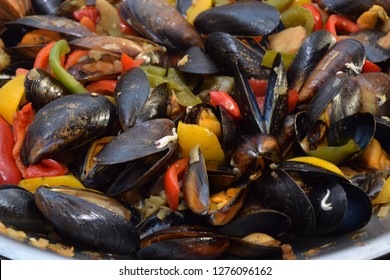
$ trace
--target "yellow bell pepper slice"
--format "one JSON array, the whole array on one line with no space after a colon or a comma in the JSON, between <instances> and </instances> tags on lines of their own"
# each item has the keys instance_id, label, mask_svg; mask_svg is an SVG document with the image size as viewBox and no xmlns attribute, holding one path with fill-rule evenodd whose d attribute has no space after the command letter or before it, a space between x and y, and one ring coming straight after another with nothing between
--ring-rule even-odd
<instances>
[{"instance_id":1,"label":"yellow bell pepper slice","mask_svg":"<svg viewBox=\"0 0 390 280\"><path fill-rule=\"evenodd\" d=\"M24 179L20 181L18 185L23 188L30 191L30 192L34 193L37 188L41 186L67 186L77 188L85 188L82 184L75 176L71 175L61 175L63 176L44 177L38 178Z\"/></svg>"},{"instance_id":2,"label":"yellow bell pepper slice","mask_svg":"<svg viewBox=\"0 0 390 280\"><path fill-rule=\"evenodd\" d=\"M390 178L389 176L386 180L382 189L378 196L374 199L372 200L372 204L374 205L379 204L383 204L390 203Z\"/></svg>"},{"instance_id":3,"label":"yellow bell pepper slice","mask_svg":"<svg viewBox=\"0 0 390 280\"><path fill-rule=\"evenodd\" d=\"M192 26L194 23L195 18L202 12L212 7L213 1L211 0L193 0L191 5L186 12L187 20Z\"/></svg>"},{"instance_id":4,"label":"yellow bell pepper slice","mask_svg":"<svg viewBox=\"0 0 390 280\"><path fill-rule=\"evenodd\" d=\"M179 139L179 143L183 157L189 156L191 148L195 146L195 145L199 145L201 151L204 157L205 161L209 160L224 161L225 156L217 137L214 133L207 128L192 124L187 124L179 122L177 130L178 137Z\"/></svg>"},{"instance_id":5,"label":"yellow bell pepper slice","mask_svg":"<svg viewBox=\"0 0 390 280\"><path fill-rule=\"evenodd\" d=\"M335 165L332 163L322 159L316 157L306 156L301 156L303 157L298 157L290 159L287 161L292 161L308 163L316 166L321 167L328 170L338 174L341 176L345 176L343 172Z\"/></svg>"},{"instance_id":6,"label":"yellow bell pepper slice","mask_svg":"<svg viewBox=\"0 0 390 280\"><path fill-rule=\"evenodd\" d=\"M6 83L3 87L0 88L0 115L6 120L9 125L13 125L13 121L14 115L18 108L24 96L25 91L24 82L26 75L18 75L10 81Z\"/></svg>"}]
</instances>

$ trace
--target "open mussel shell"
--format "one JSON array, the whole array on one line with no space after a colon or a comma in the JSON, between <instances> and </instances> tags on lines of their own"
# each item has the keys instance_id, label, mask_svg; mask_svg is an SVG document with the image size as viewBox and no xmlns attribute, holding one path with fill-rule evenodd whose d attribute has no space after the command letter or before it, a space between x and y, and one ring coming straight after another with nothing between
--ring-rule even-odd
<instances>
[{"instance_id":1,"label":"open mussel shell","mask_svg":"<svg viewBox=\"0 0 390 280\"><path fill-rule=\"evenodd\" d=\"M167 229L159 231L145 237L141 241L139 250L136 255L140 259L214 259L222 255L229 248L229 240L226 236L220 235L206 228L186 226L174 226Z\"/></svg>"},{"instance_id":2,"label":"open mussel shell","mask_svg":"<svg viewBox=\"0 0 390 280\"><path fill-rule=\"evenodd\" d=\"M338 234L352 232L358 230L362 228L370 221L372 213L372 205L368 196L362 189L351 184L343 184L343 188L347 196L348 204L342 220L340 224L330 233L333 234Z\"/></svg>"},{"instance_id":3,"label":"open mussel shell","mask_svg":"<svg viewBox=\"0 0 390 280\"><path fill-rule=\"evenodd\" d=\"M134 160L127 164L120 172L109 186L107 190L107 196L114 196L130 190L135 190L147 193L149 185L157 177L164 171L165 171L166 167L173 159L177 154L178 146L176 145L162 151L160 153L149 155L145 157Z\"/></svg>"},{"instance_id":4,"label":"open mussel shell","mask_svg":"<svg viewBox=\"0 0 390 280\"><path fill-rule=\"evenodd\" d=\"M248 2L236 3L233 4L217 6L202 12L196 18L193 25L202 33L206 33L206 34L219 31L228 33L232 35L237 35L258 36L270 34L279 24L280 20L280 12L272 6L268 4L255 1Z\"/></svg>"},{"instance_id":5,"label":"open mussel shell","mask_svg":"<svg viewBox=\"0 0 390 280\"><path fill-rule=\"evenodd\" d=\"M241 258L252 259L266 258L268 259L273 257L278 259L282 255L281 244L277 240L271 245L263 244L259 244L252 242L247 241L241 238L234 237L230 237L230 245L228 251L230 253Z\"/></svg>"},{"instance_id":6,"label":"open mussel shell","mask_svg":"<svg viewBox=\"0 0 390 280\"><path fill-rule=\"evenodd\" d=\"M301 113L296 115L295 127L297 138L300 143L303 150L307 154L321 158L336 164L350 160L360 155L370 142L374 136L375 132L375 120L373 115L369 113L358 113L344 118L329 124L329 127L326 127L327 133L327 143L324 147L316 138L316 128L306 134L301 133L305 130L305 113ZM308 150L308 146L302 141L304 140L311 144L314 148ZM330 152L332 148L335 149L339 149L337 154L333 154ZM351 146L351 139L353 143Z\"/></svg>"},{"instance_id":7,"label":"open mussel shell","mask_svg":"<svg viewBox=\"0 0 390 280\"><path fill-rule=\"evenodd\" d=\"M374 136L380 143L382 147L385 151L389 153L390 151L390 119L384 116L376 116L375 119L376 125L375 136Z\"/></svg>"},{"instance_id":8,"label":"open mussel shell","mask_svg":"<svg viewBox=\"0 0 390 280\"><path fill-rule=\"evenodd\" d=\"M226 187L231 186L238 178L237 174L234 171L232 167L225 162L209 160L205 162L206 166L209 183L210 191L211 193L215 193L220 191L226 189Z\"/></svg>"},{"instance_id":9,"label":"open mussel shell","mask_svg":"<svg viewBox=\"0 0 390 280\"><path fill-rule=\"evenodd\" d=\"M202 152L199 147L199 145L192 147L190 154L190 161L188 169L185 171L182 186L183 198L190 210L195 213L201 215L206 215L209 208L210 202L210 194L209 185L206 166L204 158Z\"/></svg>"},{"instance_id":10,"label":"open mussel shell","mask_svg":"<svg viewBox=\"0 0 390 280\"><path fill-rule=\"evenodd\" d=\"M143 50L144 52L144 47L139 43L130 39L119 37L104 35L98 35L100 36L95 36L93 40L87 37L77 38L70 41L69 45L90 50L95 50L100 51L104 53L109 53L120 56L122 52L132 57L139 55Z\"/></svg>"},{"instance_id":11,"label":"open mussel shell","mask_svg":"<svg viewBox=\"0 0 390 280\"><path fill-rule=\"evenodd\" d=\"M311 187L305 191L314 209L316 220L316 227L312 234L316 235L320 235L351 232L361 228L369 222L371 215L372 207L367 194L361 189L355 186L345 177L333 172L317 166L308 163L291 161L285 161L279 165L279 168L290 174L299 174L299 177Z\"/></svg>"},{"instance_id":12,"label":"open mussel shell","mask_svg":"<svg viewBox=\"0 0 390 280\"><path fill-rule=\"evenodd\" d=\"M155 42L173 50L183 50L193 46L203 47L203 41L196 29L176 10L176 8L165 1L153 0L125 0L120 9L120 14L136 31ZM181 26L178 30L177 26Z\"/></svg>"},{"instance_id":13,"label":"open mussel shell","mask_svg":"<svg viewBox=\"0 0 390 280\"><path fill-rule=\"evenodd\" d=\"M262 176L262 180L258 184L257 188L259 201L271 209L274 209L288 215L292 221L292 229L299 234L310 235L315 231L316 221L314 207L305 193L302 188L298 186L292 177L286 172L280 169L276 169L271 172Z\"/></svg>"},{"instance_id":14,"label":"open mussel shell","mask_svg":"<svg viewBox=\"0 0 390 280\"><path fill-rule=\"evenodd\" d=\"M32 15L30 16L23 17L11 22L7 22L7 26L25 26L38 29L42 29L54 31L68 35L76 37L92 37L96 35L96 34L76 21L66 18L53 15Z\"/></svg>"},{"instance_id":15,"label":"open mussel shell","mask_svg":"<svg viewBox=\"0 0 390 280\"><path fill-rule=\"evenodd\" d=\"M55 100L46 105L39 110L28 130L21 149L21 158L26 166L33 164L44 158L57 156L63 152L80 146L96 138L109 131L112 125L116 119L115 108L111 101L102 95L97 95L80 93L78 94L68 95Z\"/></svg>"},{"instance_id":16,"label":"open mussel shell","mask_svg":"<svg viewBox=\"0 0 390 280\"><path fill-rule=\"evenodd\" d=\"M123 73L118 81L114 91L117 102L117 111L119 120L124 131L125 130L134 125L141 110L150 93L150 84L148 79L144 71L140 68L136 67Z\"/></svg>"},{"instance_id":17,"label":"open mussel shell","mask_svg":"<svg viewBox=\"0 0 390 280\"><path fill-rule=\"evenodd\" d=\"M208 220L211 225L218 226L226 225L228 223L234 218L241 208L245 202L247 195L248 190L246 186L239 186L234 196L229 199L222 207L215 209L209 210L207 217Z\"/></svg>"},{"instance_id":18,"label":"open mussel shell","mask_svg":"<svg viewBox=\"0 0 390 280\"><path fill-rule=\"evenodd\" d=\"M139 243L139 236L137 231L134 226L130 221L130 211L114 200L96 192L80 189L74 189L66 187L39 187L34 194L35 201L40 211L51 223L60 236L84 248L110 253L124 255L134 255Z\"/></svg>"},{"instance_id":19,"label":"open mussel shell","mask_svg":"<svg viewBox=\"0 0 390 280\"><path fill-rule=\"evenodd\" d=\"M177 68L182 72L186 73L199 74L215 74L220 71L208 54L203 51L200 47L194 46L185 51L182 57L177 64Z\"/></svg>"},{"instance_id":20,"label":"open mussel shell","mask_svg":"<svg viewBox=\"0 0 390 280\"><path fill-rule=\"evenodd\" d=\"M43 233L50 233L53 229L49 222L46 219L39 211L34 201L34 194L16 185L0 185L0 221L6 225L11 226L19 230Z\"/></svg>"},{"instance_id":21,"label":"open mussel shell","mask_svg":"<svg viewBox=\"0 0 390 280\"><path fill-rule=\"evenodd\" d=\"M177 140L167 141L166 145L159 146L159 140L163 145L164 140L174 136L172 130L175 128L175 124L169 119L159 118L161 119L154 119L144 122L135 124L134 126L128 129L112 139L96 156L96 162L100 164L114 164L123 162L127 162L160 152L177 144Z\"/></svg>"},{"instance_id":22,"label":"open mussel shell","mask_svg":"<svg viewBox=\"0 0 390 280\"><path fill-rule=\"evenodd\" d=\"M241 237L241 238L255 232L261 232L266 234L275 235L285 232L291 227L291 221L290 217L283 213L278 211L267 208L260 204L256 200L255 206L250 201L254 199L250 192L244 205L238 214L228 223L219 228L219 232L230 236Z\"/></svg>"},{"instance_id":23,"label":"open mussel shell","mask_svg":"<svg viewBox=\"0 0 390 280\"><path fill-rule=\"evenodd\" d=\"M168 83L163 83L158 85L158 86L154 88L149 96L146 100L139 112L136 122L144 122L153 119L158 118L162 118L166 117L167 107L168 103L167 102L169 95L169 88Z\"/></svg>"}]
</instances>

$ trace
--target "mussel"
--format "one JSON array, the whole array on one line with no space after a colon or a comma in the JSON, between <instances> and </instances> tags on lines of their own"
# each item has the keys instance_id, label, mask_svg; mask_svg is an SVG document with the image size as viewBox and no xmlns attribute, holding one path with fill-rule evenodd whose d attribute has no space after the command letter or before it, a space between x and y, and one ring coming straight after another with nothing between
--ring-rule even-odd
<instances>
[{"instance_id":1,"label":"mussel","mask_svg":"<svg viewBox=\"0 0 390 280\"><path fill-rule=\"evenodd\" d=\"M50 157L58 155L64 151L78 147L100 136L109 131L116 118L114 105L105 97L94 94L81 93L79 94L68 95L55 100L40 109L36 115L33 122L30 126L26 135L21 151L21 158L26 166L33 164L44 158Z\"/></svg>"}]
</instances>

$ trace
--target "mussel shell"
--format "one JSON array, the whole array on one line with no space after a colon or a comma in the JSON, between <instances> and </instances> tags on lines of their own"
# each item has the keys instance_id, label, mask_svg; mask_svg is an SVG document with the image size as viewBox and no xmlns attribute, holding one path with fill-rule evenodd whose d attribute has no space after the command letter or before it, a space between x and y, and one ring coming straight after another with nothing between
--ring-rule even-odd
<instances>
[{"instance_id":1,"label":"mussel shell","mask_svg":"<svg viewBox=\"0 0 390 280\"><path fill-rule=\"evenodd\" d=\"M215 259L223 254L229 246L229 242L228 238L222 238L207 236L209 237L187 237L176 239L160 241L161 242L154 243L144 248L140 249L137 253L137 258L142 259L177 259L186 260L193 259L197 260L204 259Z\"/></svg>"},{"instance_id":2,"label":"mussel shell","mask_svg":"<svg viewBox=\"0 0 390 280\"><path fill-rule=\"evenodd\" d=\"M374 136L380 143L383 149L388 153L390 152L390 121L387 117L381 116L376 116L375 119L376 125L375 136Z\"/></svg>"},{"instance_id":3,"label":"mussel shell","mask_svg":"<svg viewBox=\"0 0 390 280\"><path fill-rule=\"evenodd\" d=\"M269 174L263 176L257 187L258 195L258 199L265 205L270 208L284 213L290 217L292 221L292 229L299 234L310 235L315 231L316 224L314 207L305 193L294 181L292 177L284 171L279 169L275 169Z\"/></svg>"},{"instance_id":4,"label":"mussel shell","mask_svg":"<svg viewBox=\"0 0 390 280\"><path fill-rule=\"evenodd\" d=\"M42 107L47 104L54 100L69 94L71 93L56 79L43 69L39 69L33 68L28 73L25 79L24 85L25 87L25 95L27 100L32 103L33 108L37 111Z\"/></svg>"},{"instance_id":5,"label":"mussel shell","mask_svg":"<svg viewBox=\"0 0 390 280\"><path fill-rule=\"evenodd\" d=\"M166 117L167 105L167 101L169 94L169 88L167 83L163 83L154 88L149 96L146 100L139 112L136 122L142 122L157 118L162 118Z\"/></svg>"},{"instance_id":6,"label":"mussel shell","mask_svg":"<svg viewBox=\"0 0 390 280\"><path fill-rule=\"evenodd\" d=\"M183 198L190 210L197 214L202 215L206 215L209 208L210 202L210 194L209 185L206 167L204 158L199 146L195 146L195 147L191 149L190 156L190 163L188 168L184 174L182 186Z\"/></svg>"},{"instance_id":7,"label":"mussel shell","mask_svg":"<svg viewBox=\"0 0 390 280\"><path fill-rule=\"evenodd\" d=\"M214 32L209 34L205 42L205 48L206 52L213 60L219 69L228 75L233 76L235 73L235 64L239 64L242 69L244 75L250 76L261 77L267 76L266 71L262 68L261 63L264 55L246 45L238 39L227 33L223 32Z\"/></svg>"},{"instance_id":8,"label":"mussel shell","mask_svg":"<svg viewBox=\"0 0 390 280\"><path fill-rule=\"evenodd\" d=\"M248 190L246 186L242 186L244 187L239 187L239 189L235 195L222 207L218 209L209 211L208 215L208 221L209 221L211 225L218 226L226 225L228 223L234 218L245 202Z\"/></svg>"},{"instance_id":9,"label":"mussel shell","mask_svg":"<svg viewBox=\"0 0 390 280\"><path fill-rule=\"evenodd\" d=\"M116 119L115 107L105 96L80 93L82 94L78 94L68 95L51 102L39 110L28 130L21 149L21 159L26 166L33 164L44 158L56 156L67 150L73 149L93 140L109 130Z\"/></svg>"},{"instance_id":10,"label":"mussel shell","mask_svg":"<svg viewBox=\"0 0 390 280\"><path fill-rule=\"evenodd\" d=\"M188 226L172 226L172 227L155 232L152 234L147 236L141 240L140 249L137 253L137 257L141 259L215 259L224 253L227 249L229 245L229 238L210 230L208 228Z\"/></svg>"},{"instance_id":11,"label":"mussel shell","mask_svg":"<svg viewBox=\"0 0 390 280\"><path fill-rule=\"evenodd\" d=\"M206 34L219 31L228 33L232 35L258 36L270 34L279 25L280 19L280 12L272 6L268 4L255 1L251 1L249 2L235 3L227 5L216 6L210 9L204 11L197 16L194 22L194 26L202 33L206 33Z\"/></svg>"},{"instance_id":12,"label":"mussel shell","mask_svg":"<svg viewBox=\"0 0 390 280\"><path fill-rule=\"evenodd\" d=\"M170 142L160 149L156 143L156 142L166 136L172 136L172 129L176 126L170 119L159 118L161 119L154 119L144 122L135 124L135 125L112 139L96 156L96 162L100 164L114 164L123 162L127 162L160 152L177 145L177 141Z\"/></svg>"},{"instance_id":13,"label":"mussel shell","mask_svg":"<svg viewBox=\"0 0 390 280\"><path fill-rule=\"evenodd\" d=\"M51 190L45 187L41 187L36 190L34 196L37 206L43 215L48 219L59 234L66 239L79 245L85 248L123 255L134 255L138 246L139 240L139 235L132 223L131 223L123 217L116 214L110 210L76 196Z\"/></svg>"},{"instance_id":14,"label":"mussel shell","mask_svg":"<svg viewBox=\"0 0 390 280\"><path fill-rule=\"evenodd\" d=\"M234 255L242 258L251 259L258 259L265 258L269 259L273 257L275 258L279 257L280 258L282 254L281 246L270 246L248 242L239 238L235 238L231 237L230 240L230 244L228 252Z\"/></svg>"},{"instance_id":15,"label":"mussel shell","mask_svg":"<svg viewBox=\"0 0 390 280\"><path fill-rule=\"evenodd\" d=\"M214 161L210 160L205 162L206 166L209 183L210 191L212 194L226 189L226 187L231 186L238 178L237 174L236 174L231 166L224 162Z\"/></svg>"},{"instance_id":16,"label":"mussel shell","mask_svg":"<svg viewBox=\"0 0 390 280\"><path fill-rule=\"evenodd\" d=\"M372 213L372 205L368 196L363 190L351 184L343 184L344 191L346 192L348 204L341 223L330 233L335 234L339 234L356 231L362 228L370 221Z\"/></svg>"},{"instance_id":17,"label":"mussel shell","mask_svg":"<svg viewBox=\"0 0 390 280\"><path fill-rule=\"evenodd\" d=\"M122 193L129 190L141 190L141 192L147 193L148 184L150 183L164 171L165 171L166 166L173 158L177 153L177 146L172 146L172 147L157 154L153 154L148 157L152 157L153 165L145 164L145 161L148 158L143 158L136 160L130 162L116 177L110 185L107 190L107 196L114 196Z\"/></svg>"},{"instance_id":18,"label":"mussel shell","mask_svg":"<svg viewBox=\"0 0 390 280\"><path fill-rule=\"evenodd\" d=\"M313 32L303 43L299 49L291 65L287 74L288 76L288 82L289 88L293 88L299 91L304 82L310 73L317 63L321 58L328 50L332 46L336 43L335 37L330 33L324 30L318 30L320 31Z\"/></svg>"},{"instance_id":19,"label":"mussel shell","mask_svg":"<svg viewBox=\"0 0 390 280\"><path fill-rule=\"evenodd\" d=\"M321 7L334 13L350 16L356 18L361 14L371 8L374 4L382 6L386 10L389 15L390 11L390 3L386 0L362 0L358 1L350 0L342 0L344 1L336 0L320 0L316 2L321 6Z\"/></svg>"},{"instance_id":20,"label":"mussel shell","mask_svg":"<svg viewBox=\"0 0 390 280\"><path fill-rule=\"evenodd\" d=\"M39 211L34 201L34 194L20 187L13 185L0 185L0 219L5 225L14 227L14 228L25 231L48 233L54 230L53 228L43 215Z\"/></svg>"},{"instance_id":21,"label":"mussel shell","mask_svg":"<svg viewBox=\"0 0 390 280\"><path fill-rule=\"evenodd\" d=\"M53 15L57 14L57 9L61 4L61 3L65 1L61 0L30 0L31 3L34 10L34 13L38 15L46 15L50 14Z\"/></svg>"},{"instance_id":22,"label":"mussel shell","mask_svg":"<svg viewBox=\"0 0 390 280\"><path fill-rule=\"evenodd\" d=\"M194 46L203 47L203 40L193 26L188 23L185 19L175 8L165 1L153 0L125 0L120 10L121 16L138 32L156 43L163 45L173 50L182 50ZM180 29L176 27L180 25Z\"/></svg>"},{"instance_id":23,"label":"mussel shell","mask_svg":"<svg viewBox=\"0 0 390 280\"><path fill-rule=\"evenodd\" d=\"M96 34L76 21L63 17L52 15L33 15L29 16L23 17L11 22L7 22L7 26L18 25L26 26L38 29L42 29L54 31L62 33L76 37L92 37L96 35Z\"/></svg>"},{"instance_id":24,"label":"mussel shell","mask_svg":"<svg viewBox=\"0 0 390 280\"><path fill-rule=\"evenodd\" d=\"M182 58L177 65L177 67L180 71L185 73L200 74L215 74L220 71L208 54L203 51L200 47L194 46L185 51Z\"/></svg>"},{"instance_id":25,"label":"mussel shell","mask_svg":"<svg viewBox=\"0 0 390 280\"><path fill-rule=\"evenodd\" d=\"M119 120L124 131L125 130L134 125L142 108L150 93L150 84L148 79L144 71L140 68L136 67L122 74L122 75L118 81L114 91L117 102L117 111Z\"/></svg>"},{"instance_id":26,"label":"mussel shell","mask_svg":"<svg viewBox=\"0 0 390 280\"><path fill-rule=\"evenodd\" d=\"M359 74L361 71L366 58L364 46L358 40L347 38L338 42L331 47L321 59L307 78L305 82L302 86L299 92L298 99L298 103L307 103L317 92L320 87L330 78L335 75L340 71L346 72L355 75Z\"/></svg>"},{"instance_id":27,"label":"mussel shell","mask_svg":"<svg viewBox=\"0 0 390 280\"><path fill-rule=\"evenodd\" d=\"M323 235L328 233L335 229L342 221L345 212L347 208L348 201L343 186L339 184L323 184L319 185L318 183L313 185L312 190L307 194L314 208L315 213L316 217L316 227L314 235Z\"/></svg>"},{"instance_id":28,"label":"mussel shell","mask_svg":"<svg viewBox=\"0 0 390 280\"><path fill-rule=\"evenodd\" d=\"M255 232L260 232L268 234L273 235L279 234L286 231L290 228L291 224L291 219L285 214L281 212L274 210L265 208L261 209L254 210L240 214L240 213L232 220L227 224L221 227L219 230L222 233L230 236L243 237Z\"/></svg>"},{"instance_id":29,"label":"mussel shell","mask_svg":"<svg viewBox=\"0 0 390 280\"><path fill-rule=\"evenodd\" d=\"M132 40L120 37L110 36L104 35L94 36L93 40L87 37L85 38L77 38L70 41L69 45L90 50L96 50L120 56L123 52L124 53L132 57L134 57L141 53L145 48L139 43Z\"/></svg>"}]
</instances>

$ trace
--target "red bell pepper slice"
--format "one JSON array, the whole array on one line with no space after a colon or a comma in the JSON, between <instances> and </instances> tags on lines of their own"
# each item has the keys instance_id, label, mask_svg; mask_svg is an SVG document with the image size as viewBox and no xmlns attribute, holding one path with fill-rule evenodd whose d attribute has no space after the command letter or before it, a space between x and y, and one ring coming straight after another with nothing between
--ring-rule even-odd
<instances>
[{"instance_id":1,"label":"red bell pepper slice","mask_svg":"<svg viewBox=\"0 0 390 280\"><path fill-rule=\"evenodd\" d=\"M14 145L14 141L12 131L10 127L6 121L0 116L0 184L18 184L22 177L21 173L18 168L12 154L12 150Z\"/></svg>"},{"instance_id":2,"label":"red bell pepper slice","mask_svg":"<svg viewBox=\"0 0 390 280\"><path fill-rule=\"evenodd\" d=\"M313 31L317 31L322 29L323 27L322 17L319 11L313 4L309 3L304 3L306 4L302 4L302 8L303 7L311 11L314 20Z\"/></svg>"},{"instance_id":3,"label":"red bell pepper slice","mask_svg":"<svg viewBox=\"0 0 390 280\"><path fill-rule=\"evenodd\" d=\"M358 32L360 28L357 24L350 20L346 18L339 15L333 14L331 15L330 15L325 26L325 30L329 31L332 34L336 37L338 36L337 34L337 30L340 30L349 33L353 33Z\"/></svg>"},{"instance_id":4,"label":"red bell pepper slice","mask_svg":"<svg viewBox=\"0 0 390 280\"><path fill-rule=\"evenodd\" d=\"M189 157L185 157L178 160L171 165L166 172L164 179L164 185L168 203L169 206L172 211L176 211L179 204L179 196L180 190L179 177L183 175L184 172L187 168L189 163Z\"/></svg>"},{"instance_id":5,"label":"red bell pepper slice","mask_svg":"<svg viewBox=\"0 0 390 280\"><path fill-rule=\"evenodd\" d=\"M87 55L90 52L86 50L76 50L69 54L69 55L64 66L65 69L68 69L79 61L80 58Z\"/></svg>"},{"instance_id":6,"label":"red bell pepper slice","mask_svg":"<svg viewBox=\"0 0 390 280\"><path fill-rule=\"evenodd\" d=\"M268 82L267 80L260 80L253 78L251 78L247 81L249 81L249 84L255 96L265 96L266 92L267 92Z\"/></svg>"},{"instance_id":7,"label":"red bell pepper slice","mask_svg":"<svg viewBox=\"0 0 390 280\"><path fill-rule=\"evenodd\" d=\"M89 18L85 16L83 17L82 17L80 21L78 22L82 25L90 30L90 31L95 32L96 32L96 24Z\"/></svg>"},{"instance_id":8,"label":"red bell pepper slice","mask_svg":"<svg viewBox=\"0 0 390 280\"><path fill-rule=\"evenodd\" d=\"M214 107L218 105L222 106L225 109L235 118L240 118L241 114L240 110L237 104L233 98L228 94L226 92L220 91L211 91L210 94L210 102Z\"/></svg>"},{"instance_id":9,"label":"red bell pepper slice","mask_svg":"<svg viewBox=\"0 0 390 280\"><path fill-rule=\"evenodd\" d=\"M122 53L121 57L122 73L126 72L126 71L139 66L145 61L143 59L137 60L135 60L128 55L124 53Z\"/></svg>"},{"instance_id":10,"label":"red bell pepper slice","mask_svg":"<svg viewBox=\"0 0 390 280\"><path fill-rule=\"evenodd\" d=\"M100 80L95 82L94 82L86 86L87 91L90 92L94 92L98 93L103 94L109 93L109 95L113 95L117 82L117 80Z\"/></svg>"},{"instance_id":11,"label":"red bell pepper slice","mask_svg":"<svg viewBox=\"0 0 390 280\"><path fill-rule=\"evenodd\" d=\"M99 11L98 10L95 6L86 6L81 9L74 12L73 11L73 16L77 21L81 21L83 17L87 17L88 18L95 24L98 22L100 15Z\"/></svg>"},{"instance_id":12,"label":"red bell pepper slice","mask_svg":"<svg viewBox=\"0 0 390 280\"><path fill-rule=\"evenodd\" d=\"M43 160L37 164L31 165L27 167L23 164L20 158L20 150L24 140L26 134L28 129L34 118L34 114L31 103L27 103L20 111L16 112L13 125L14 139L15 144L12 150L12 154L17 166L21 173L24 178L28 178L45 177L65 175L68 171L68 169L55 161L51 159Z\"/></svg>"},{"instance_id":13,"label":"red bell pepper slice","mask_svg":"<svg viewBox=\"0 0 390 280\"><path fill-rule=\"evenodd\" d=\"M294 89L289 89L288 92L288 113L292 112L295 108L298 100L298 91Z\"/></svg>"},{"instance_id":14,"label":"red bell pepper slice","mask_svg":"<svg viewBox=\"0 0 390 280\"><path fill-rule=\"evenodd\" d=\"M56 41L54 41L49 43L41 49L38 53L34 62L34 68L39 68L44 69L46 70L49 64L49 58L50 52L52 48L56 43Z\"/></svg>"},{"instance_id":15,"label":"red bell pepper slice","mask_svg":"<svg viewBox=\"0 0 390 280\"><path fill-rule=\"evenodd\" d=\"M362 69L362 73L377 72L381 72L382 70L379 66L372 62L367 60L367 58L364 64Z\"/></svg>"}]
</instances>

